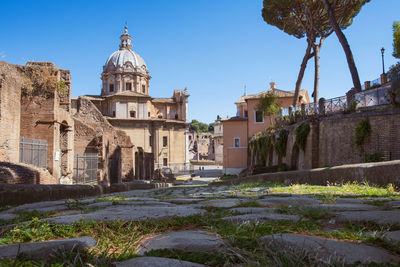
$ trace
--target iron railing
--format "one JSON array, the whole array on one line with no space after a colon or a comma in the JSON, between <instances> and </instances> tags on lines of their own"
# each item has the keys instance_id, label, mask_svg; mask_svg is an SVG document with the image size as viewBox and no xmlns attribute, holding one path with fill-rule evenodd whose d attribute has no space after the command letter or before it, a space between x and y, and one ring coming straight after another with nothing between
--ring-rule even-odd
<instances>
[{"instance_id":1,"label":"iron railing","mask_svg":"<svg viewBox=\"0 0 400 267\"><path fill-rule=\"evenodd\" d=\"M326 114L342 112L346 110L347 108L347 100L346 96L343 96L334 98L326 100L325 101L325 106L324 106Z\"/></svg>"},{"instance_id":2,"label":"iron railing","mask_svg":"<svg viewBox=\"0 0 400 267\"><path fill-rule=\"evenodd\" d=\"M96 184L98 180L97 178L98 168L98 154L96 153L88 153L84 154L81 154L83 155L77 154L75 155L74 178L74 183L77 184Z\"/></svg>"},{"instance_id":3,"label":"iron railing","mask_svg":"<svg viewBox=\"0 0 400 267\"><path fill-rule=\"evenodd\" d=\"M45 140L36 139L21 137L20 140L20 162L23 163L31 164L39 167L46 168L47 166L47 141Z\"/></svg>"}]
</instances>

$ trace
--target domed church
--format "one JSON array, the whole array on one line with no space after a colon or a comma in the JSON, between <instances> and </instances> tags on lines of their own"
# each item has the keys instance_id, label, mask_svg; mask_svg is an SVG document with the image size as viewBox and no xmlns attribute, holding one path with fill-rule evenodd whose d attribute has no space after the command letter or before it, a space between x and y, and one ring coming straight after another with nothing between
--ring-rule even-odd
<instances>
[{"instance_id":1,"label":"domed church","mask_svg":"<svg viewBox=\"0 0 400 267\"><path fill-rule=\"evenodd\" d=\"M155 98L150 96L149 91L151 76L143 58L132 49L132 36L128 34L128 27L125 26L124 32L120 37L119 49L111 54L103 67L103 71L101 75L102 86L100 95L85 96L96 106L111 125L118 129L126 132L134 146L136 151L152 154L155 169L169 167L175 171L184 169L189 165L188 144L187 134L188 130L188 120L187 116L188 106L188 96L187 89L181 90L174 90L172 97L164 98Z\"/></svg>"}]
</instances>

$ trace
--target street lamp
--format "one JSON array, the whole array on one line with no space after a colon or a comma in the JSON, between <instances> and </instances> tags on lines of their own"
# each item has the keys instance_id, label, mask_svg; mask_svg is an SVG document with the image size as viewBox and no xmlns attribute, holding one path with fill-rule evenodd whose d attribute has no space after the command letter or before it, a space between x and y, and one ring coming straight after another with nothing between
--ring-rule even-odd
<instances>
[{"instance_id":1,"label":"street lamp","mask_svg":"<svg viewBox=\"0 0 400 267\"><path fill-rule=\"evenodd\" d=\"M381 48L382 60L383 74L385 74L384 59L384 55L385 49L383 47Z\"/></svg>"}]
</instances>

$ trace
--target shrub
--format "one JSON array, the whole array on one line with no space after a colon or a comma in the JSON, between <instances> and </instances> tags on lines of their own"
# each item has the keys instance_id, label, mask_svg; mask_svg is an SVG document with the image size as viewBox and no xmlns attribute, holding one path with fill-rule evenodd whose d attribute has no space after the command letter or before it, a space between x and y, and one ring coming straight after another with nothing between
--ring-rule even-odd
<instances>
[{"instance_id":1,"label":"shrub","mask_svg":"<svg viewBox=\"0 0 400 267\"><path fill-rule=\"evenodd\" d=\"M365 156L365 161L366 163L375 162L379 162L383 161L383 154L379 152L375 152L377 153L367 154Z\"/></svg>"},{"instance_id":2,"label":"shrub","mask_svg":"<svg viewBox=\"0 0 400 267\"><path fill-rule=\"evenodd\" d=\"M364 120L359 122L355 130L355 144L361 149L365 139L371 135L371 126L367 118Z\"/></svg>"}]
</instances>

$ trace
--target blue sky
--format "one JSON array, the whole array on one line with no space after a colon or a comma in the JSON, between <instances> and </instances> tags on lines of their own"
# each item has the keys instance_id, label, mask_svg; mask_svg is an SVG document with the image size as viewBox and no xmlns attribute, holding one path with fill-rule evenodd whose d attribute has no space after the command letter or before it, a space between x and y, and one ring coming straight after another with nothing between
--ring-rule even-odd
<instances>
[{"instance_id":1,"label":"blue sky","mask_svg":"<svg viewBox=\"0 0 400 267\"><path fill-rule=\"evenodd\" d=\"M189 118L211 123L218 114L223 117L236 115L234 103L243 93L245 84L249 94L267 90L270 81L275 81L280 89L293 90L306 44L304 39L298 40L265 23L261 16L262 0L198 0L72 1L16 1L0 0L0 59L15 64L24 64L28 61L51 61L61 68L70 70L72 75L72 95L99 94L101 69L109 55L118 48L120 35L126 20L133 38L133 49L145 59L151 76L150 93L153 97L170 97L174 89L188 88L190 94L189 105ZM387 67L397 62L392 56L392 22L400 19L400 0L373 0L365 6L345 33L350 43L359 72L361 81L377 79L382 71L380 49L386 47L385 61ZM321 53L320 97L328 98L342 95L353 86L343 51L335 35L331 35L324 43ZM302 87L309 90L311 96L313 85L313 65L310 61Z\"/></svg>"}]
</instances>

